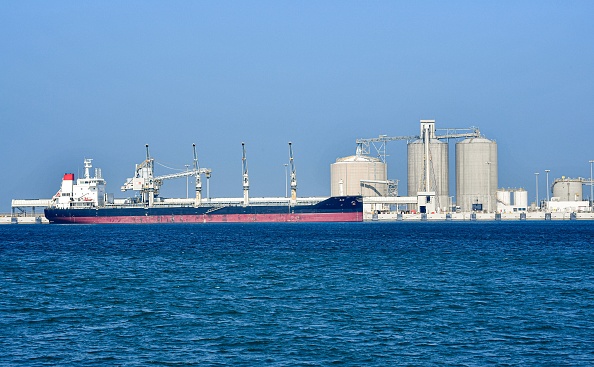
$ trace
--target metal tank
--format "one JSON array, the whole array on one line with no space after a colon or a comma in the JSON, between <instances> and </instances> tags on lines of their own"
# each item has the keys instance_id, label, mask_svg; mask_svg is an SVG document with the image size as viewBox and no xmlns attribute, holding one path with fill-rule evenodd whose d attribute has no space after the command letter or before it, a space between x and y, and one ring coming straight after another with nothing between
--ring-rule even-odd
<instances>
[{"instance_id":1,"label":"metal tank","mask_svg":"<svg viewBox=\"0 0 594 367\"><path fill-rule=\"evenodd\" d=\"M497 145L494 141L484 138L468 138L456 144L456 187L457 205L464 211L473 211L473 205L479 204L474 209L481 208L485 211L492 211L496 210L496 193L498 185L498 168Z\"/></svg>"},{"instance_id":2,"label":"metal tank","mask_svg":"<svg viewBox=\"0 0 594 367\"><path fill-rule=\"evenodd\" d=\"M387 169L385 164L380 159L363 155L356 155L336 159L335 163L331 164L331 196L358 195L371 197L386 196L388 191L387 184Z\"/></svg>"},{"instance_id":3,"label":"metal tank","mask_svg":"<svg viewBox=\"0 0 594 367\"><path fill-rule=\"evenodd\" d=\"M425 154L424 143L422 139L417 140L408 144L407 150L408 154L408 196L416 196L419 191L435 191L436 195L436 206L445 212L449 205L449 154L448 143L443 142L435 138L430 138L429 143L429 188L425 189Z\"/></svg>"},{"instance_id":4,"label":"metal tank","mask_svg":"<svg viewBox=\"0 0 594 367\"><path fill-rule=\"evenodd\" d=\"M522 210L526 210L528 206L528 194L526 190L522 189L517 189L519 190L514 191L514 206L515 206L522 209Z\"/></svg>"},{"instance_id":5,"label":"metal tank","mask_svg":"<svg viewBox=\"0 0 594 367\"><path fill-rule=\"evenodd\" d=\"M505 189L501 190L498 190L497 193L497 202L507 206L511 205L511 191L509 191Z\"/></svg>"},{"instance_id":6,"label":"metal tank","mask_svg":"<svg viewBox=\"0 0 594 367\"><path fill-rule=\"evenodd\" d=\"M582 189L583 182L582 179L574 179L563 177L559 179L556 179L553 184L553 197L558 197L560 201L579 201L583 200L582 195L583 194Z\"/></svg>"}]
</instances>

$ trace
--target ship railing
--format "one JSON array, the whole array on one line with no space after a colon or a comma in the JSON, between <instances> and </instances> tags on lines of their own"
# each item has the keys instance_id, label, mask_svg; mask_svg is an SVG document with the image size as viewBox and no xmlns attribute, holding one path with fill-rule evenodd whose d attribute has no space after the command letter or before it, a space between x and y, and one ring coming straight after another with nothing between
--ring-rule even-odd
<instances>
[{"instance_id":1,"label":"ship railing","mask_svg":"<svg viewBox=\"0 0 594 367\"><path fill-rule=\"evenodd\" d=\"M217 208L224 207L233 207L244 206L243 198L212 198L208 199L203 199L202 204L205 205L210 205ZM260 198L256 197L257 198L249 198L249 205L266 206L289 206L291 203L291 199L282 197L274 198L268 198L264 197ZM194 201L188 201L186 202L155 202L153 206L155 208L193 207L195 207ZM314 205L328 198L326 197L308 197L304 198L297 198L296 205ZM147 206L143 203L121 203L115 204L109 203L104 206L107 208L144 208Z\"/></svg>"}]
</instances>

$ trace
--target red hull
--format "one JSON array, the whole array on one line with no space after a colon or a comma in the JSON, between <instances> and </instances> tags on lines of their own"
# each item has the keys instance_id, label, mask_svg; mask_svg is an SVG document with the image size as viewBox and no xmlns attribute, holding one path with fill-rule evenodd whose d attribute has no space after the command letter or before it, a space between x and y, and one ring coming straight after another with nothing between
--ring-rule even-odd
<instances>
[{"instance_id":1,"label":"red hull","mask_svg":"<svg viewBox=\"0 0 594 367\"><path fill-rule=\"evenodd\" d=\"M162 216L158 215L150 216L105 216L83 217L63 217L54 219L56 223L100 224L109 224L116 223L131 224L172 223L220 223L285 222L362 222L362 212L350 212L348 213L319 213L297 214L237 214L215 215L176 215Z\"/></svg>"}]
</instances>

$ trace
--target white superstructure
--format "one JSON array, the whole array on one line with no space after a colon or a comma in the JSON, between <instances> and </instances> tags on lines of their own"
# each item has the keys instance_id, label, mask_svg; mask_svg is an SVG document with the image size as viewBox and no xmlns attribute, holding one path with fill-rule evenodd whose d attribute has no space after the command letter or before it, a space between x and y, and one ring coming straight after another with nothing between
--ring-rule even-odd
<instances>
[{"instance_id":1,"label":"white superstructure","mask_svg":"<svg viewBox=\"0 0 594 367\"><path fill-rule=\"evenodd\" d=\"M101 174L101 169L95 168L95 176L91 177L90 172L92 165L92 159L84 159L84 177L77 179L74 184L74 173L66 173L63 178L60 190L55 194L50 203L51 207L63 209L72 208L83 208L102 207L105 203L105 187L106 183Z\"/></svg>"}]
</instances>

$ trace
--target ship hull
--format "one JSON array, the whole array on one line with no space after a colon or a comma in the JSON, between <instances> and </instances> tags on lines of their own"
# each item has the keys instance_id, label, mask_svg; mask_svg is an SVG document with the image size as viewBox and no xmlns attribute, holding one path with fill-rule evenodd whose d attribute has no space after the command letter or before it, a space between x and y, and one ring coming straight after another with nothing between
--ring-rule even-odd
<instances>
[{"instance_id":1,"label":"ship hull","mask_svg":"<svg viewBox=\"0 0 594 367\"><path fill-rule=\"evenodd\" d=\"M195 207L178 207L174 206L145 208L139 207L119 207L88 209L57 209L49 208L45 209L45 216L51 223L74 224L114 224L118 223L133 224L168 223L236 223L259 222L359 222L363 220L361 197L351 196L344 197L331 197L316 204L291 206L273 205L255 205L218 207L206 205Z\"/></svg>"}]
</instances>

